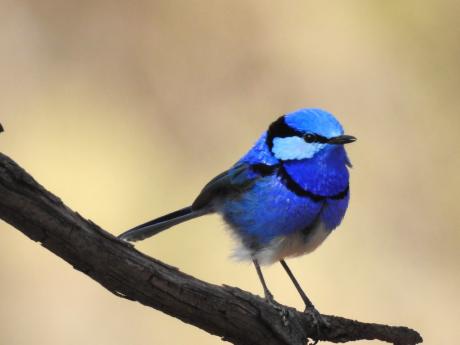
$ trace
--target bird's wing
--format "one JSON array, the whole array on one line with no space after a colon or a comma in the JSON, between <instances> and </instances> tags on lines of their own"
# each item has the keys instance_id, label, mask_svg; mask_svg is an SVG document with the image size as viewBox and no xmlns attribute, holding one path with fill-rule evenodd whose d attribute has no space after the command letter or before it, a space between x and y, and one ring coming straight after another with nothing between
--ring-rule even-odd
<instances>
[{"instance_id":1,"label":"bird's wing","mask_svg":"<svg viewBox=\"0 0 460 345\"><path fill-rule=\"evenodd\" d=\"M237 194L251 187L254 181L259 177L252 172L251 167L247 164L238 164L216 176L208 183L207 183L193 203L192 208L193 210L197 210L209 207L215 199L231 194Z\"/></svg>"},{"instance_id":2,"label":"bird's wing","mask_svg":"<svg viewBox=\"0 0 460 345\"><path fill-rule=\"evenodd\" d=\"M252 170L247 164L237 164L228 170L220 174L211 180L203 189L192 205L147 222L123 233L119 237L125 240L132 241L136 241L145 239L182 222L198 217L213 211L213 201L217 198L222 197L231 193L238 193L249 187L256 178L255 174L254 176L250 177Z\"/></svg>"}]
</instances>

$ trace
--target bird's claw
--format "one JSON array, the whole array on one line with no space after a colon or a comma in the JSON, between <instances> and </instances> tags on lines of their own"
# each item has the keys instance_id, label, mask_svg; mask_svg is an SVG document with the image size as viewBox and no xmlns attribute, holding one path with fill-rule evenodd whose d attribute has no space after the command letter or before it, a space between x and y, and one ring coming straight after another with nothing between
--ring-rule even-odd
<instances>
[{"instance_id":1,"label":"bird's claw","mask_svg":"<svg viewBox=\"0 0 460 345\"><path fill-rule=\"evenodd\" d=\"M286 328L289 324L289 312L287 308L275 301L273 295L267 293L265 298L268 304L269 304L277 311L281 318L283 324Z\"/></svg>"},{"instance_id":2,"label":"bird's claw","mask_svg":"<svg viewBox=\"0 0 460 345\"><path fill-rule=\"evenodd\" d=\"M321 328L323 327L330 328L330 323L320 314L316 308L312 307L306 307L304 311L304 313L310 315L317 332L317 337L319 338L321 334ZM308 345L315 345L318 343L319 339L317 339Z\"/></svg>"},{"instance_id":3,"label":"bird's claw","mask_svg":"<svg viewBox=\"0 0 460 345\"><path fill-rule=\"evenodd\" d=\"M305 307L304 313L310 315L313 321L313 324L318 327L325 327L329 328L330 327L330 323L320 314L316 308L308 307L306 309Z\"/></svg>"}]
</instances>

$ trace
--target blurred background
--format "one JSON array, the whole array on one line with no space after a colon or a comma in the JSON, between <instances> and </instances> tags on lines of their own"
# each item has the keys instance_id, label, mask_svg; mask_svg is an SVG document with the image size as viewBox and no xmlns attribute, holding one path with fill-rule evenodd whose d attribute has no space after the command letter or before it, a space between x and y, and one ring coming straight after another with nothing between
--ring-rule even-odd
<instances>
[{"instance_id":1,"label":"blurred background","mask_svg":"<svg viewBox=\"0 0 460 345\"><path fill-rule=\"evenodd\" d=\"M365 321L411 326L421 332L427 344L446 344L459 337L460 305L458 294L460 290L460 213L458 209L460 154L459 136L460 124L460 30L458 1L296 1L280 2L256 1L32 1L0 0L0 121L6 129L0 136L1 151L10 156L69 206L114 234L190 203L208 180L234 163L278 115L304 107L322 107L336 114L348 132L358 137L358 142L347 147L354 166L351 173L352 196L349 211L341 227L314 253L288 262L319 311ZM222 340L152 309L116 297L2 221L0 225L0 344L19 344L220 344ZM233 242L217 215L183 224L137 246L140 250L211 283L233 285L261 295L261 288L252 265L229 260ZM269 286L279 301L302 309L302 302L280 266L276 265L265 270Z\"/></svg>"}]
</instances>

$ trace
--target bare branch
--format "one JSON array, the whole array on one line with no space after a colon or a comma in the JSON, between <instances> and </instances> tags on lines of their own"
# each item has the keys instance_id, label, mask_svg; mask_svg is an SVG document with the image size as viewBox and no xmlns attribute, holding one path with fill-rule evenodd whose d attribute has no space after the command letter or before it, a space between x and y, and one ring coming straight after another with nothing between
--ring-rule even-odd
<instances>
[{"instance_id":1,"label":"bare branch","mask_svg":"<svg viewBox=\"0 0 460 345\"><path fill-rule=\"evenodd\" d=\"M43 246L72 265L76 269L91 277L117 296L129 299L157 309L218 336L237 345L304 345L308 338L317 338L317 330L312 323L310 316L289 308L289 325L285 326L276 310L259 297L234 287L212 285L181 272L177 269L143 254L68 208L58 198L47 191L13 161L0 153L0 217ZM330 324L330 328L321 328L319 339L338 343L366 339L376 339L400 345L410 345L422 342L420 335L415 331L405 327L397 327L359 322L339 317L322 315Z\"/></svg>"}]
</instances>

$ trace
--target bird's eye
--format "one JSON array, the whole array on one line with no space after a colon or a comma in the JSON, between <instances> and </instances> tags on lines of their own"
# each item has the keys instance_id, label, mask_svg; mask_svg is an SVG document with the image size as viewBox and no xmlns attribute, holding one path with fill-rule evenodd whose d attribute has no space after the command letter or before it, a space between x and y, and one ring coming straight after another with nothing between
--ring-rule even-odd
<instances>
[{"instance_id":1,"label":"bird's eye","mask_svg":"<svg viewBox=\"0 0 460 345\"><path fill-rule=\"evenodd\" d=\"M308 143L311 143L315 141L316 137L314 134L308 133L303 136L304 141Z\"/></svg>"}]
</instances>

